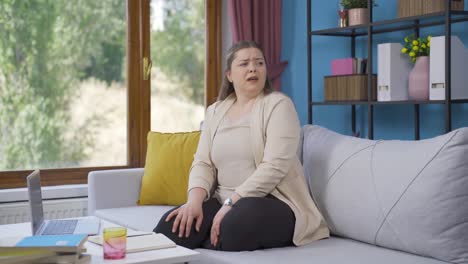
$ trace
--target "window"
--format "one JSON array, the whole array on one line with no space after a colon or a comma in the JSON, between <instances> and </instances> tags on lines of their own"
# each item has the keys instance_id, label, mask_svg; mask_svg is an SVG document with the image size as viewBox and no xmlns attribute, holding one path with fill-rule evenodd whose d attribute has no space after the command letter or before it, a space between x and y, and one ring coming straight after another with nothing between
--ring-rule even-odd
<instances>
[{"instance_id":1,"label":"window","mask_svg":"<svg viewBox=\"0 0 468 264\"><path fill-rule=\"evenodd\" d=\"M0 6L0 121L1 125L0 146L0 171L82 167L123 166L127 165L127 130L126 126L127 112L127 89L125 84L126 46L126 32L125 1L78 1L57 0L55 1L1 1Z\"/></svg>"},{"instance_id":2,"label":"window","mask_svg":"<svg viewBox=\"0 0 468 264\"><path fill-rule=\"evenodd\" d=\"M205 56L205 13L203 0L152 0L150 22L151 57L153 62L153 71L151 83L151 130L163 132L175 132L199 130L200 123L204 118L204 78Z\"/></svg>"},{"instance_id":3,"label":"window","mask_svg":"<svg viewBox=\"0 0 468 264\"><path fill-rule=\"evenodd\" d=\"M34 168L41 168L43 185L86 183L87 175L90 170L143 167L146 153L146 135L150 128L151 113L150 96L150 82L143 79L143 57L150 56L150 0L120 1L109 0L97 1L37 0L33 1L0 1L0 188L24 187L27 174ZM219 58L221 48L209 49L210 45L220 45L220 34L213 35L219 25L212 23L215 13L220 21L220 5L216 0L200 1L196 3L206 10L206 44L200 57L207 55L207 67L217 67L212 58ZM205 95L204 101L208 103L207 94L215 95L218 84L205 76L205 93L197 89L196 106L203 115L200 93ZM154 81L153 93L157 94L158 81ZM159 69L156 61L153 74L157 75ZM152 45L158 59L157 46ZM184 98L191 98L192 94L187 93ZM198 62L203 64L203 57Z\"/></svg>"}]
</instances>

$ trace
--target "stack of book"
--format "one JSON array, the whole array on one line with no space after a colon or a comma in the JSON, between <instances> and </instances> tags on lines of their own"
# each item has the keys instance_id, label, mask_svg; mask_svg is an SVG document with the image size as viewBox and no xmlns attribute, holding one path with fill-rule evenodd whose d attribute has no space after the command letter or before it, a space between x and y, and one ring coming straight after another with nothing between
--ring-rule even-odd
<instances>
[{"instance_id":1,"label":"stack of book","mask_svg":"<svg viewBox=\"0 0 468 264\"><path fill-rule=\"evenodd\" d=\"M357 74L365 74L367 71L367 59L365 58L339 58L341 59L336 59L331 62L331 70L332 76L350 75Z\"/></svg>"},{"instance_id":2,"label":"stack of book","mask_svg":"<svg viewBox=\"0 0 468 264\"><path fill-rule=\"evenodd\" d=\"M61 263L65 264L86 263L90 262L92 256L85 254L86 250L84 244L87 240L87 235L53 235L31 236L25 237L21 239L16 243L10 246L4 246L0 247L0 263L9 264L38 263Z\"/></svg>"},{"instance_id":3,"label":"stack of book","mask_svg":"<svg viewBox=\"0 0 468 264\"><path fill-rule=\"evenodd\" d=\"M331 62L331 76L324 76L324 91L325 101L360 101L367 100L368 94L367 87L368 83L367 78L367 58L342 58L340 59L336 59ZM371 92L372 100L375 100L376 80L374 75L372 82L372 87Z\"/></svg>"}]
</instances>

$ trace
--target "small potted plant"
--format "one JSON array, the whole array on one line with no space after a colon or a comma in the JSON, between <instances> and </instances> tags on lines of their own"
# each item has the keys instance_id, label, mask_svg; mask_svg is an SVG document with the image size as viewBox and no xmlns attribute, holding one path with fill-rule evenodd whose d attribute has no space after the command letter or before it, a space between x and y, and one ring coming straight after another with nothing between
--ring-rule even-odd
<instances>
[{"instance_id":1,"label":"small potted plant","mask_svg":"<svg viewBox=\"0 0 468 264\"><path fill-rule=\"evenodd\" d=\"M418 58L422 56L429 56L430 52L430 44L431 36L429 35L428 37L424 38L418 37L420 38L415 38L414 34L407 36L404 39L404 43L401 52L409 57L414 64Z\"/></svg>"},{"instance_id":2,"label":"small potted plant","mask_svg":"<svg viewBox=\"0 0 468 264\"><path fill-rule=\"evenodd\" d=\"M404 38L404 46L401 51L403 54L408 56L414 64L413 68L410 72L408 78L408 94L411 99L416 100L429 100L429 62L430 46L431 36L424 38L416 38L413 34Z\"/></svg>"},{"instance_id":3,"label":"small potted plant","mask_svg":"<svg viewBox=\"0 0 468 264\"><path fill-rule=\"evenodd\" d=\"M341 0L341 4L344 8L348 10L348 18L349 26L364 24L367 24L369 21L369 19L368 0ZM374 0L372 0L372 2L373 6L377 6Z\"/></svg>"}]
</instances>

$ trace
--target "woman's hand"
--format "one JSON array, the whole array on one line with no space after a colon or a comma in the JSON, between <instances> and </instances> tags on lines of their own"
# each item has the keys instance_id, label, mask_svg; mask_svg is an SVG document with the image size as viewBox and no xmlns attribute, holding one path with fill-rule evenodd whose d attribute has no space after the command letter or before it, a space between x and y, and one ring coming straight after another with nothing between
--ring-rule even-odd
<instances>
[{"instance_id":1,"label":"woman's hand","mask_svg":"<svg viewBox=\"0 0 468 264\"><path fill-rule=\"evenodd\" d=\"M213 220L212 226L210 234L210 240L211 244L215 247L218 243L219 236L220 232L220 225L223 219L227 212L231 210L232 206L227 206L223 205L219 210L215 216ZM232 197L231 195L232 204L235 204L241 197L238 193L233 193Z\"/></svg>"},{"instance_id":2,"label":"woman's hand","mask_svg":"<svg viewBox=\"0 0 468 264\"><path fill-rule=\"evenodd\" d=\"M174 233L179 231L179 237L186 236L184 237L189 237L192 225L195 219L195 227L196 231L199 232L202 224L203 216L202 204L206 194L205 190L201 188L193 188L189 193L189 197L187 203L186 203L177 209L173 211L166 217L165 221L167 222L171 220L174 216L176 217L173 224L172 231Z\"/></svg>"},{"instance_id":3,"label":"woman's hand","mask_svg":"<svg viewBox=\"0 0 468 264\"><path fill-rule=\"evenodd\" d=\"M215 216L213 220L212 226L210 234L210 239L211 243L214 247L217 245L220 232L220 225L226 213L230 211L232 207L230 206L222 206Z\"/></svg>"}]
</instances>

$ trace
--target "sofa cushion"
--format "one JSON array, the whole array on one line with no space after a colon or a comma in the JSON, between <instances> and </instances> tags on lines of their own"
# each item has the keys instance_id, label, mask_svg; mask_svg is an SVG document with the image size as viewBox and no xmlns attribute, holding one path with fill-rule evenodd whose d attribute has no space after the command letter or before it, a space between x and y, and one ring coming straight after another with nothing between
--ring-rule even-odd
<instances>
[{"instance_id":1,"label":"sofa cushion","mask_svg":"<svg viewBox=\"0 0 468 264\"><path fill-rule=\"evenodd\" d=\"M402 141L398 140L376 141L345 136L317 126L305 126L304 131L304 144L303 154L305 174L314 199L334 234L381 246L432 257L452 263L468 263L468 128L459 129L435 138L417 141Z\"/></svg>"},{"instance_id":2,"label":"sofa cushion","mask_svg":"<svg viewBox=\"0 0 468 264\"><path fill-rule=\"evenodd\" d=\"M268 263L309 264L307 263L324 264L373 264L377 263L382 264L447 264L444 262L398 251L382 248L348 239L332 237L331 238L317 241L301 247L288 247L253 251L233 252L225 252L202 249L197 249L201 254L196 260L189 262L192 264L204 264L253 263L257 264ZM152 231L159 220L173 206L135 206L129 207L96 210L95 215L106 220L137 230L148 231Z\"/></svg>"},{"instance_id":3,"label":"sofa cushion","mask_svg":"<svg viewBox=\"0 0 468 264\"><path fill-rule=\"evenodd\" d=\"M153 132L149 132L147 138L148 144L146 160L140 195L138 205L179 205L185 203L187 199L187 192L189 173L199 141L200 135L200 131L192 132L166 133Z\"/></svg>"},{"instance_id":4,"label":"sofa cushion","mask_svg":"<svg viewBox=\"0 0 468 264\"><path fill-rule=\"evenodd\" d=\"M297 247L290 247L251 251L235 252L223 252L204 249L197 249L200 254L197 260L189 262L192 264L236 264L240 263L247 264L267 264L276 263L299 264L403 264L446 264L446 262L436 260L407 253L378 247L360 242L342 238L332 237L327 239L316 241L305 246Z\"/></svg>"},{"instance_id":5,"label":"sofa cushion","mask_svg":"<svg viewBox=\"0 0 468 264\"><path fill-rule=\"evenodd\" d=\"M147 231L153 231L162 216L168 211L175 207L171 206L134 206L130 207L126 207L96 210L94 215L101 218L117 224L131 228L136 230Z\"/></svg>"}]
</instances>

